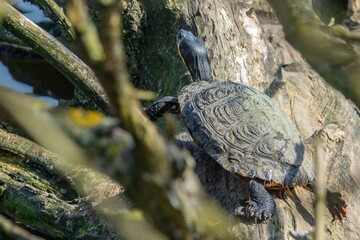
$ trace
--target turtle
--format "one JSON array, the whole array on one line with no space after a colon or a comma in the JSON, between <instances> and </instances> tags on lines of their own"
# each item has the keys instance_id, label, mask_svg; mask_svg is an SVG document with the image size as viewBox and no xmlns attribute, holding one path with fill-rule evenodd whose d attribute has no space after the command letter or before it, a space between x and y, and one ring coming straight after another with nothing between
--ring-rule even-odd
<instances>
[{"instance_id":1,"label":"turtle","mask_svg":"<svg viewBox=\"0 0 360 240\"><path fill-rule=\"evenodd\" d=\"M176 42L179 55L189 71L193 81L182 88L179 93L177 98L168 96L153 103L146 111L151 120L155 120L166 112L180 114L186 127L196 144L225 169L238 177L249 181L249 194L250 200L246 203L244 213L247 217L262 220L270 219L276 212L276 204L268 190L276 189L296 193L296 187L301 186L308 190L313 191L315 187L315 177L314 164L306 155L304 145L300 137L290 122L284 115L273 99L262 92L244 84L227 81L212 80L210 62L205 44L191 32L181 29L177 35ZM347 205L341 193L327 190L327 198L328 208L333 218L342 221L346 219Z\"/></svg>"}]
</instances>

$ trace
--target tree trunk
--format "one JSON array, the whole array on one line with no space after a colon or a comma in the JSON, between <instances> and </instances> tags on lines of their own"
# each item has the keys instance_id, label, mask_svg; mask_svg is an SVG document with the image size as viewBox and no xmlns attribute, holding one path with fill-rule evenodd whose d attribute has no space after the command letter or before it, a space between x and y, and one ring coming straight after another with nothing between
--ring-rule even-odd
<instances>
[{"instance_id":1,"label":"tree trunk","mask_svg":"<svg viewBox=\"0 0 360 240\"><path fill-rule=\"evenodd\" d=\"M252 5L247 1L216 0L192 1L188 0L181 4L176 1L167 1L167 5L156 4L152 1L144 1L144 8L147 14L147 21L144 56L145 61L138 64L151 73L138 76L145 82L152 82L164 91L163 95L175 94L186 82L182 76L186 75L186 69L180 66L181 61L176 52L175 37L179 28L190 29L203 40L208 48L212 66L213 78L240 82L264 91L272 97L291 121L307 144L307 154L315 160L315 139L320 139L324 146L327 165L327 185L331 190L341 191L348 204L348 219L346 223L332 222L330 214L325 211L327 233L332 239L359 238L360 232L357 227L359 223L359 189L360 181L358 172L360 167L357 163L359 152L359 141L358 136L360 123L356 106L331 87L302 59L300 54L286 41L282 28L267 2L258 0ZM235 232L242 228L251 239L289 239L291 230L302 232L311 230L315 223L313 206L314 194L300 188L301 203L292 198L285 201L276 198L277 210L276 215L272 220L262 224L255 224L243 219L233 228ZM224 208L232 213L242 200L246 200L247 196L246 183L238 181L194 145L190 138L182 136L181 144L190 150L196 160L196 170L207 192L218 200ZM161 67L159 61L165 62Z\"/></svg>"}]
</instances>

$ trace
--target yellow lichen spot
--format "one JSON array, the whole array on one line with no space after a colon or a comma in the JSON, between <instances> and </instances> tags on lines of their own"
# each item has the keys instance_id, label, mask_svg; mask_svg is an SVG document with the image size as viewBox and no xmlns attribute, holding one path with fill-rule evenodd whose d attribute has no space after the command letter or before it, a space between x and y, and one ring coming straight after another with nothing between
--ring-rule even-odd
<instances>
[{"instance_id":1,"label":"yellow lichen spot","mask_svg":"<svg viewBox=\"0 0 360 240\"><path fill-rule=\"evenodd\" d=\"M71 108L68 113L70 120L77 125L85 127L91 127L97 125L103 118L103 114L99 112L95 111L87 111L80 109L75 108Z\"/></svg>"}]
</instances>

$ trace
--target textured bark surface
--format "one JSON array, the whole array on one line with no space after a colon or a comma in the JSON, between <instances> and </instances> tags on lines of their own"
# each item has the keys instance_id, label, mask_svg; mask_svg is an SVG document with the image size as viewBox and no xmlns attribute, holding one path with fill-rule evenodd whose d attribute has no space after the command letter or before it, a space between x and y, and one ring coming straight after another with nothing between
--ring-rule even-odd
<instances>
[{"instance_id":1,"label":"textured bark surface","mask_svg":"<svg viewBox=\"0 0 360 240\"><path fill-rule=\"evenodd\" d=\"M358 29L359 28L360 18L360 4L358 1L354 0L349 0L348 3L348 9L347 13L348 21L347 23L349 26L350 27Z\"/></svg>"},{"instance_id":2,"label":"textured bark surface","mask_svg":"<svg viewBox=\"0 0 360 240\"><path fill-rule=\"evenodd\" d=\"M95 210L102 212L110 206L106 201L116 196L117 201L122 201L124 188L103 174L87 168L81 167L70 168L66 159L49 151L29 140L14 134L8 133L0 129L0 211L13 221L20 222L24 226L48 237L66 239L95 239L99 238L110 239L117 239L118 237L105 220ZM3 222L0 218L0 226L4 227ZM116 206L115 202L111 206Z\"/></svg>"},{"instance_id":3,"label":"textured bark surface","mask_svg":"<svg viewBox=\"0 0 360 240\"><path fill-rule=\"evenodd\" d=\"M96 195L101 193L109 196L113 196L105 190L110 181L104 181L96 176L98 180L91 180L85 170L79 171L78 176L91 184L91 186L84 186L84 192L90 193L89 189L96 193L88 195L87 199L80 199L78 195L70 188L66 181L49 174L38 166L29 164L29 160L13 156L0 150L0 181L1 187L0 204L1 212L13 220L20 222L29 229L33 229L49 237L63 239L95 239L99 238L106 239L118 239L115 233L93 208L90 203L97 204L103 201L102 196L97 197ZM114 184L108 187L113 192L117 190L117 186Z\"/></svg>"},{"instance_id":4,"label":"textured bark surface","mask_svg":"<svg viewBox=\"0 0 360 240\"><path fill-rule=\"evenodd\" d=\"M359 132L360 121L357 108L337 91L325 83L319 75L302 59L300 54L286 42L282 29L270 7L265 1L256 1L255 5L248 5L241 1L209 1L191 1L185 14L193 28L204 41L209 49L214 78L220 79L238 81L261 90L265 90L278 104L287 117L292 121L293 125L307 144L307 154L314 159L315 154L314 145L315 139L320 139L325 148L327 166L327 184L330 189L342 192L348 204L348 219L347 223L331 222L331 215L326 211L327 233L329 237L336 239L359 238L360 232L357 227L359 223L359 183L359 142L357 136ZM313 207L314 195L300 188L301 203L292 198L284 201L277 198L277 215L269 222L255 225L251 222L241 219L239 224L233 229L244 229L250 239L290 239L289 231L293 230L301 232L311 230L314 226L314 220ZM247 199L247 190L246 183L240 182L220 167L200 150L188 138L189 142L182 142L193 154L197 164L196 169L208 193L213 196L227 209L231 212L239 205L239 201ZM288 65L282 69L281 65Z\"/></svg>"},{"instance_id":5,"label":"textured bark surface","mask_svg":"<svg viewBox=\"0 0 360 240\"><path fill-rule=\"evenodd\" d=\"M275 57L274 49L269 46L269 41L263 33L260 27L252 5L246 1L188 1L188 10L185 14L198 36L202 38L209 50L209 56L212 62L212 69L214 78L221 80L229 80L246 84L262 89L268 85L273 79L278 66L278 58Z\"/></svg>"}]
</instances>

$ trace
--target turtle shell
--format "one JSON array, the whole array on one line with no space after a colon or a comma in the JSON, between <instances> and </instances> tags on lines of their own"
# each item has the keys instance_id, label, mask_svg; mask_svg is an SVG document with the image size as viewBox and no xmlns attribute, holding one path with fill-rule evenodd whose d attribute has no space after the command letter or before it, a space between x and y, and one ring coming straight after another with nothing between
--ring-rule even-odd
<instances>
[{"instance_id":1,"label":"turtle shell","mask_svg":"<svg viewBox=\"0 0 360 240\"><path fill-rule=\"evenodd\" d=\"M306 180L313 177L313 165L304 155L304 147L298 134L273 100L266 95L254 89L238 83L214 81L202 81L192 83L182 88L178 98L183 120L195 142L201 147L226 170L245 177L262 179L268 181L272 180L280 184L296 185L298 181L297 172L302 171L302 178Z\"/></svg>"}]
</instances>

